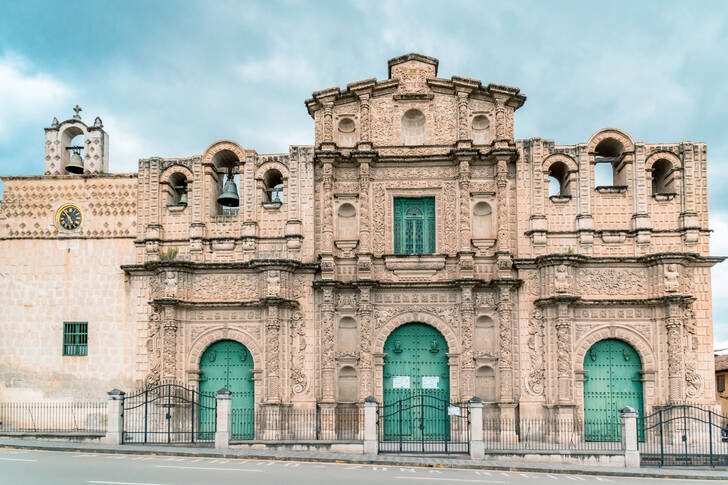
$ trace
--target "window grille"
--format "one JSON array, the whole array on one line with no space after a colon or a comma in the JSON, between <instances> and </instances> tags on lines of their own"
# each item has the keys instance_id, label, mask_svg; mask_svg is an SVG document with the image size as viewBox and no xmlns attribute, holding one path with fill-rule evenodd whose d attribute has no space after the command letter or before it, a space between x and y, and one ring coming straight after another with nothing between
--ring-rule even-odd
<instances>
[{"instance_id":1,"label":"window grille","mask_svg":"<svg viewBox=\"0 0 728 485\"><path fill-rule=\"evenodd\" d=\"M717 376L717 391L722 393L725 389L725 374L722 374Z\"/></svg>"},{"instance_id":2,"label":"window grille","mask_svg":"<svg viewBox=\"0 0 728 485\"><path fill-rule=\"evenodd\" d=\"M63 337L63 356L86 356L88 348L88 322L64 322Z\"/></svg>"},{"instance_id":3,"label":"window grille","mask_svg":"<svg viewBox=\"0 0 728 485\"><path fill-rule=\"evenodd\" d=\"M394 198L394 254L431 254L435 252L435 200L432 196L427 198Z\"/></svg>"}]
</instances>

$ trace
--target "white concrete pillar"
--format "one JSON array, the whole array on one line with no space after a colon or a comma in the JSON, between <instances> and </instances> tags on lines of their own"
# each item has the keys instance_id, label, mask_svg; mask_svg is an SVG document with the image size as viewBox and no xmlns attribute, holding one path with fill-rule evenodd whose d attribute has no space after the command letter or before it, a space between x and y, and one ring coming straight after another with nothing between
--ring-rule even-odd
<instances>
[{"instance_id":1,"label":"white concrete pillar","mask_svg":"<svg viewBox=\"0 0 728 485\"><path fill-rule=\"evenodd\" d=\"M216 419L215 448L218 449L228 449L231 438L231 393L229 390L222 388L216 394L216 400L217 404Z\"/></svg>"},{"instance_id":2,"label":"white concrete pillar","mask_svg":"<svg viewBox=\"0 0 728 485\"><path fill-rule=\"evenodd\" d=\"M640 468L640 456L638 447L637 412L634 408L628 406L620 410L621 431L622 441L622 447L625 457L625 467L630 468Z\"/></svg>"},{"instance_id":3,"label":"white concrete pillar","mask_svg":"<svg viewBox=\"0 0 728 485\"><path fill-rule=\"evenodd\" d=\"M477 396L470 399L469 403L470 413L470 453L470 457L473 459L484 459L483 424L483 404L481 399Z\"/></svg>"},{"instance_id":4,"label":"white concrete pillar","mask_svg":"<svg viewBox=\"0 0 728 485\"><path fill-rule=\"evenodd\" d=\"M364 401L364 453L374 455L378 454L377 418L377 401L373 396L369 396Z\"/></svg>"},{"instance_id":5,"label":"white concrete pillar","mask_svg":"<svg viewBox=\"0 0 728 485\"><path fill-rule=\"evenodd\" d=\"M124 417L123 413L124 405L124 399L125 393L117 388L107 393L107 428L105 440L106 444L119 445L123 443Z\"/></svg>"}]
</instances>

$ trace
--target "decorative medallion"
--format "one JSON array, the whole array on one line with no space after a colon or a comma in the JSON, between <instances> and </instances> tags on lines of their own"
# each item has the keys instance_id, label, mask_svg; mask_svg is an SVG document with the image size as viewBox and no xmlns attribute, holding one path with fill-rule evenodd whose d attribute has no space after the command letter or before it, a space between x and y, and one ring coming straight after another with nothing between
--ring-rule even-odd
<instances>
[{"instance_id":1,"label":"decorative medallion","mask_svg":"<svg viewBox=\"0 0 728 485\"><path fill-rule=\"evenodd\" d=\"M56 224L61 228L69 231L77 229L81 224L83 220L83 215L80 209L75 204L64 204L56 211L55 220Z\"/></svg>"}]
</instances>

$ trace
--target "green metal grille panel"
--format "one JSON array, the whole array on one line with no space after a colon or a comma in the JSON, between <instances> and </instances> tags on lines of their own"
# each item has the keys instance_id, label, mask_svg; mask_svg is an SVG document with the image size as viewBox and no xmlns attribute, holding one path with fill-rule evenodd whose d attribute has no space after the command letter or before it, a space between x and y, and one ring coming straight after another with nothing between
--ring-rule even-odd
<instances>
[{"instance_id":1,"label":"green metal grille panel","mask_svg":"<svg viewBox=\"0 0 728 485\"><path fill-rule=\"evenodd\" d=\"M441 333L429 325L418 323L409 323L395 329L389 336L384 346L385 362L383 373L383 405L393 405L401 400L410 403L402 409L402 423L394 420L384 422L384 438L388 439L401 433L413 439L446 439L449 431L446 414L432 411L430 406L414 406L421 401L421 395L431 396L447 403L449 402L449 389L448 346ZM423 385L423 377L431 383L436 377L439 385L433 389ZM401 387L403 378L409 378L409 387L405 388Z\"/></svg>"},{"instance_id":2,"label":"green metal grille panel","mask_svg":"<svg viewBox=\"0 0 728 485\"><path fill-rule=\"evenodd\" d=\"M430 254L435 252L436 248L435 241L436 237L435 226L435 200L432 196L425 198L394 198L394 254Z\"/></svg>"},{"instance_id":3,"label":"green metal grille panel","mask_svg":"<svg viewBox=\"0 0 728 485\"><path fill-rule=\"evenodd\" d=\"M254 386L252 370L254 365L252 355L245 346L235 341L223 340L215 343L206 349L200 360L200 393L214 393L223 388L227 389L232 393L231 400L231 409L244 411L232 413L232 419L243 419L244 414L252 414L254 407ZM241 431L240 439L252 439L254 434L254 424L252 419L242 423L231 422L231 428ZM210 421L204 414L206 410L200 409L199 427L201 432L205 431L203 426L208 426Z\"/></svg>"},{"instance_id":4,"label":"green metal grille panel","mask_svg":"<svg viewBox=\"0 0 728 485\"><path fill-rule=\"evenodd\" d=\"M88 322L64 322L63 333L63 356L86 356L88 351Z\"/></svg>"},{"instance_id":5,"label":"green metal grille panel","mask_svg":"<svg viewBox=\"0 0 728 485\"><path fill-rule=\"evenodd\" d=\"M619 424L619 410L627 406L635 408L639 415L643 415L643 391L641 377L642 364L638 354L631 346L621 340L609 339L598 342L591 347L584 358L585 381L584 386L584 406L585 436L588 441L621 441L621 428ZM590 423L614 423L614 426L589 426Z\"/></svg>"}]
</instances>

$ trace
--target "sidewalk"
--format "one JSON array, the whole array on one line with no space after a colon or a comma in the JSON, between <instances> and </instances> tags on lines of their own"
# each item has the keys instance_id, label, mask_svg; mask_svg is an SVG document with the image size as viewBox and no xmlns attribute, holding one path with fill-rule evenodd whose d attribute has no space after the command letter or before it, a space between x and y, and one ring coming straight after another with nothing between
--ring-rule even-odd
<instances>
[{"instance_id":1,"label":"sidewalk","mask_svg":"<svg viewBox=\"0 0 728 485\"><path fill-rule=\"evenodd\" d=\"M728 480L728 471L711 469L651 468L640 468L634 469L594 466L537 463L501 462L430 456L389 455L363 455L327 452L270 451L260 450L217 450L213 448L148 445L128 445L118 446L93 443L72 443L0 438L0 448L9 448L71 452L133 454L165 456L191 456L200 457L313 462L363 464L390 466L425 467L472 469L560 474L656 478L720 480Z\"/></svg>"}]
</instances>

